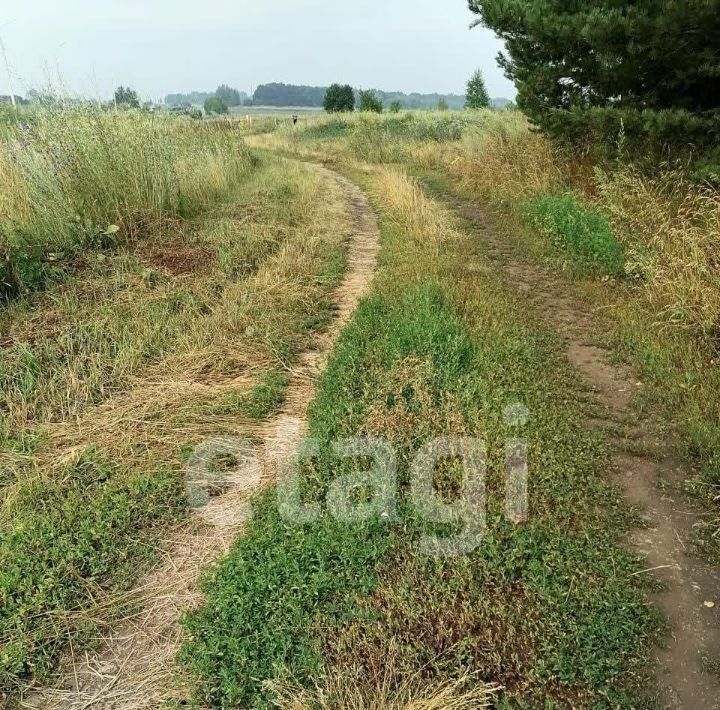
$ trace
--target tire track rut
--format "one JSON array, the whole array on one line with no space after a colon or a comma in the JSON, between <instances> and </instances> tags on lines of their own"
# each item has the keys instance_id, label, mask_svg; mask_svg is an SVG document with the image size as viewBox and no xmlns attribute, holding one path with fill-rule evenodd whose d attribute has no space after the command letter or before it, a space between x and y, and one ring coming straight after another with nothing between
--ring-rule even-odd
<instances>
[{"instance_id":1,"label":"tire track rut","mask_svg":"<svg viewBox=\"0 0 720 710\"><path fill-rule=\"evenodd\" d=\"M527 296L542 321L563 337L567 359L591 385L605 413L601 420L588 420L587 425L623 432L610 434L613 473L629 502L640 507L647 527L634 532L630 541L645 558L646 573L656 575L667 588L651 596L669 620L671 636L657 655L656 677L663 707L693 710L718 710L720 706L720 680L702 669L702 656L718 657L720 653L720 615L717 603L714 608L705 607L705 601L717 601L720 590L720 571L692 554L690 540L695 526L707 519L707 514L680 492L683 483L695 475L691 468L668 451L666 442L657 442L650 420L628 425L633 413L632 395L638 384L629 367L612 365L610 349L596 345L600 331L591 310L581 302L569 295L547 270L518 256L511 246L491 227L484 211L475 204L461 201L452 195L444 194L440 197L476 226L492 257L506 275L512 286ZM654 457L627 453L631 442L650 444Z\"/></svg>"}]
</instances>

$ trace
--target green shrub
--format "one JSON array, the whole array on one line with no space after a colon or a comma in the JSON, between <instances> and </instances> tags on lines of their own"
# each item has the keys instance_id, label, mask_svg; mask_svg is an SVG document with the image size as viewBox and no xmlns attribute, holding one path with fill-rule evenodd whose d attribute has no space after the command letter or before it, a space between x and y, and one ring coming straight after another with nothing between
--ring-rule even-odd
<instances>
[{"instance_id":1,"label":"green shrub","mask_svg":"<svg viewBox=\"0 0 720 710\"><path fill-rule=\"evenodd\" d=\"M350 112L354 111L355 105L355 97L353 88L349 85L332 84L327 90L323 102L324 110L329 113L344 112Z\"/></svg>"},{"instance_id":2,"label":"green shrub","mask_svg":"<svg viewBox=\"0 0 720 710\"><path fill-rule=\"evenodd\" d=\"M209 115L216 114L220 115L223 114L227 114L229 110L223 99L217 96L209 96L204 103L204 110Z\"/></svg>"},{"instance_id":3,"label":"green shrub","mask_svg":"<svg viewBox=\"0 0 720 710\"><path fill-rule=\"evenodd\" d=\"M614 236L609 222L599 213L582 205L570 194L562 195L539 195L528 205L527 212L530 221L541 230L556 248L564 253L576 270L598 275L619 277L623 275L625 262L623 248Z\"/></svg>"},{"instance_id":4,"label":"green shrub","mask_svg":"<svg viewBox=\"0 0 720 710\"><path fill-rule=\"evenodd\" d=\"M344 137L350 131L350 122L347 120L336 115L321 121L315 121L302 128L302 137L306 139L316 139L320 140L327 139L338 139Z\"/></svg>"},{"instance_id":5,"label":"green shrub","mask_svg":"<svg viewBox=\"0 0 720 710\"><path fill-rule=\"evenodd\" d=\"M358 96L358 104L359 110L363 112L382 113L383 109L383 105L381 101L374 90L370 89L368 90L360 90Z\"/></svg>"}]
</instances>

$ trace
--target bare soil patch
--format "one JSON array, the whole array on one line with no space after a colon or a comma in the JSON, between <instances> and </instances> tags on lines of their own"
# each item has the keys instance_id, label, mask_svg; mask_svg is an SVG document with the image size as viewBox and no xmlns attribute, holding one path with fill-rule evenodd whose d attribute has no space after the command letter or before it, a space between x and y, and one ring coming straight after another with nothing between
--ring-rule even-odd
<instances>
[{"instance_id":1,"label":"bare soil patch","mask_svg":"<svg viewBox=\"0 0 720 710\"><path fill-rule=\"evenodd\" d=\"M215 255L210 249L190 246L182 243L165 243L150 246L142 250L138 255L140 262L148 268L162 271L171 276L179 276L207 271L215 260Z\"/></svg>"}]
</instances>

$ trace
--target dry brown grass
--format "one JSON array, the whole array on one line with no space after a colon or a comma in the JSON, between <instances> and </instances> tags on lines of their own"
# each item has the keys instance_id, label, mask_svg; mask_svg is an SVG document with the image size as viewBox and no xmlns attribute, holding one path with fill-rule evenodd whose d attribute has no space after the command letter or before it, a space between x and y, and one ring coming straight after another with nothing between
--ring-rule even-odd
<instances>
[{"instance_id":1,"label":"dry brown grass","mask_svg":"<svg viewBox=\"0 0 720 710\"><path fill-rule=\"evenodd\" d=\"M99 268L79 273L75 280L15 304L4 315L6 354L30 349L45 356L25 391L15 385L23 382L22 360L5 359L3 388L6 440L0 458L4 479L0 494L0 526L14 541L2 549L3 559L21 566L32 559L16 521L28 516L37 492L62 490L67 478L94 451L104 461L113 462L111 485L123 486L125 480L181 480L187 455L198 443L210 437L235 436L257 441L265 432L257 416L239 406L270 373L292 372L298 355L333 316L332 293L341 275L350 219L341 186L330 177L306 167L271 160L247 182L236 203L218 207L218 214L198 221L190 232L194 238L179 245L183 269L167 268L168 251L161 264L148 265L147 251L169 243L161 237L153 248L146 243L107 259ZM146 594L118 596L110 578L85 583L72 606L39 610L66 623L68 639L90 623L101 629L111 616L124 615ZM146 540L147 558L167 553L165 544L155 549L159 528L147 532L139 522L131 537L136 547ZM56 627L36 629L28 653L57 648ZM47 567L35 572L54 591L53 540L48 540ZM10 621L3 617L3 643L25 643L13 636ZM117 548L127 576L132 565L125 552L125 539L118 539ZM91 552L84 551L82 565L94 565ZM111 507L87 515L115 515ZM62 501L50 502L51 510L62 511ZM15 365L22 376L6 377ZM199 558L191 567L195 576L202 563ZM168 519L177 501L167 501ZM39 592L27 604L43 603ZM157 301L170 306L158 312Z\"/></svg>"},{"instance_id":2,"label":"dry brown grass","mask_svg":"<svg viewBox=\"0 0 720 710\"><path fill-rule=\"evenodd\" d=\"M629 168L611 173L597 172L598 202L611 219L615 232L628 249L632 267L643 280L643 294L663 327L688 331L697 336L720 340L720 250L718 242L720 231L720 195L717 191L691 183L682 171L668 172L651 180Z\"/></svg>"},{"instance_id":3,"label":"dry brown grass","mask_svg":"<svg viewBox=\"0 0 720 710\"><path fill-rule=\"evenodd\" d=\"M268 685L275 696L275 705L283 710L472 710L490 707L501 688L497 685L482 683L466 674L455 680L431 683L423 679L421 673L397 683L391 670L392 660L388 659L387 671L376 684L342 674L329 676L316 690L309 691L278 683Z\"/></svg>"},{"instance_id":4,"label":"dry brown grass","mask_svg":"<svg viewBox=\"0 0 720 710\"><path fill-rule=\"evenodd\" d=\"M312 279L322 258L328 227L339 217L335 206L314 208L321 185L305 171L286 167L284 180L296 191L284 213L276 211L271 194L262 195L279 175L265 172L248 188L250 200L256 195L265 212L237 222L220 210L218 216L189 231L181 230L98 262L72 281L35 298L12 304L2 315L4 346L1 390L5 402L3 422L7 434L15 435L28 425L76 420L88 406L96 405L130 387L135 377L158 378L157 371L175 371L207 379L216 373L228 376L255 360L259 368L278 361L278 351L292 346L287 336L292 323L312 316L308 288L318 297L325 285ZM184 264L179 273L165 267L176 253ZM148 253L162 253L163 263L148 258ZM238 337L246 343L244 348L237 347ZM189 251L202 258L186 258Z\"/></svg>"},{"instance_id":5,"label":"dry brown grass","mask_svg":"<svg viewBox=\"0 0 720 710\"><path fill-rule=\"evenodd\" d=\"M462 188L504 205L513 205L543 192L554 192L564 187L567 183L564 167L558 160L559 155L542 135L530 130L523 120L508 121L506 126L500 121L493 126L467 133L461 141L447 149L443 167L460 182ZM421 166L424 157L421 149L419 157Z\"/></svg>"},{"instance_id":6,"label":"dry brown grass","mask_svg":"<svg viewBox=\"0 0 720 710\"><path fill-rule=\"evenodd\" d=\"M37 412L47 411L47 424L41 431L48 444L30 458L33 469L47 473L68 462L92 445L125 460L136 460L146 465L179 464L180 446L222 430L252 430L252 422L235 413L208 416L202 412L232 391L247 391L268 369L288 367L292 352L303 346L302 322L313 318L330 284L316 278L328 250L337 249L341 242L343 217L336 186L313 178L311 173L304 171L293 176L307 185L297 197L308 214L298 216L301 226L290 231L286 240L248 277L224 282L220 299L210 300L219 280L212 274L195 274L191 280L194 294L208 306L207 312L186 311L174 322L157 323L157 315L149 306L162 294L168 296L183 288L188 279L167 279L149 294L140 277L108 309L104 301L115 275L92 290L97 299L78 311L78 297L61 303L62 313L41 308L31 313L31 325L39 330L47 319L64 322L54 340L45 335L45 342L74 357L64 356L60 368L49 368L43 374L47 386L36 385L42 404L34 403L33 409L19 397L7 410L6 421L18 426L43 423ZM97 317L98 310L107 314L103 334L114 347L101 350L92 340L82 343L88 354L81 356L73 342L64 341L61 334L75 322ZM167 339L161 344L155 363L140 356L143 344L162 328ZM11 468L28 463L28 457L6 452L2 460ZM322 204L315 200L320 189L331 198ZM89 360L94 370L91 377L80 368ZM57 302L52 294L41 299L41 305ZM88 391L97 380L101 383L95 396ZM130 315L121 305L132 303ZM105 400L92 405L98 394ZM17 325L26 333L27 322Z\"/></svg>"}]
</instances>

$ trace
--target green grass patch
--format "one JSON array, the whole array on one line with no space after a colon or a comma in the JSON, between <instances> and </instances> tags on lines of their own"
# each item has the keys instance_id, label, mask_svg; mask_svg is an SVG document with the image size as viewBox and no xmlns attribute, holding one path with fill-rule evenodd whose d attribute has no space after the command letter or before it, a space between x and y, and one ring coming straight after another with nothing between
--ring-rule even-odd
<instances>
[{"instance_id":1,"label":"green grass patch","mask_svg":"<svg viewBox=\"0 0 720 710\"><path fill-rule=\"evenodd\" d=\"M574 268L580 271L595 275L620 277L624 275L624 266L625 262L623 248L614 236L610 225L606 218L594 210L583 205L570 194L563 195L539 195L525 207L527 218L544 233L554 248L566 255Z\"/></svg>"},{"instance_id":2,"label":"green grass patch","mask_svg":"<svg viewBox=\"0 0 720 710\"><path fill-rule=\"evenodd\" d=\"M387 523L377 516L364 524L345 525L326 514L314 523L296 527L281 520L272 491L259 497L248 531L203 585L207 602L184 621L189 635L181 657L197 682L198 700L214 707L270 707L274 696L263 682L280 680L311 688L327 677L368 685L379 667L398 686L421 669L427 679L452 679L469 669L479 680L503 682L507 706L641 707L643 701L635 681L643 666L657 622L643 595L636 559L618 545L632 518L617 492L602 480L608 457L602 440L581 427L583 391L575 377L559 364L558 342L526 324L523 307L498 284L477 281L476 274L462 271L473 255L471 234L465 240L466 253L443 253L439 262L422 261L412 277L402 267L417 257L404 247L405 233L400 219L383 221L384 249L377 294L363 302L337 344L310 411L310 434L321 442L320 455L302 470L303 500L322 501L331 482L361 464L337 458L330 443L346 436L366 435L387 438L399 453L398 519ZM419 536L448 530L425 522L406 497L409 465L418 447L441 435L479 437L488 444L488 533L471 555L442 560L419 555ZM503 419L504 406L521 400L533 415L522 434L529 441L532 483L530 523L519 528L503 520L504 440L520 433ZM438 468L439 484L451 497L457 471L452 465ZM437 269L438 279L423 280L423 270Z\"/></svg>"},{"instance_id":3,"label":"green grass patch","mask_svg":"<svg viewBox=\"0 0 720 710\"><path fill-rule=\"evenodd\" d=\"M360 526L343 525L326 514L318 524L298 527L285 523L278 512L275 496L271 492L258 499L249 529L205 585L208 602L204 608L188 617L186 624L192 639L182 655L196 676L203 679L203 700L220 707L248 706L269 701L261 681L272 678L287 677L308 681L321 670L323 658L318 627L338 627L354 617L357 601L371 592L378 583L377 565L400 540L399 531L390 531L378 518ZM320 459L305 472L304 487L321 498L329 484L342 468L329 449L332 440L355 433L368 406L368 393L372 391L373 374L367 369L378 350L389 364L412 354L428 354L445 369L438 384L447 385L471 355L472 348L455 321L428 310L439 297L431 290L410 296L399 310L410 309L408 318L398 317L398 308L379 298L364 302L352 326L345 331L328 369L310 416L310 432L324 443Z\"/></svg>"},{"instance_id":4,"label":"green grass patch","mask_svg":"<svg viewBox=\"0 0 720 710\"><path fill-rule=\"evenodd\" d=\"M319 121L313 121L301 130L300 137L311 140L324 139L338 139L346 136L350 126L349 122L339 117L334 116L325 120Z\"/></svg>"},{"instance_id":5,"label":"green grass patch","mask_svg":"<svg viewBox=\"0 0 720 710\"><path fill-rule=\"evenodd\" d=\"M207 413L211 415L237 415L250 417L251 419L262 420L277 412L284 403L286 390L289 383L289 377L285 372L270 371L248 392L232 392L221 399L210 404L206 408Z\"/></svg>"},{"instance_id":6,"label":"green grass patch","mask_svg":"<svg viewBox=\"0 0 720 710\"><path fill-rule=\"evenodd\" d=\"M104 460L98 452L87 452L76 464L67 466L52 480L43 478L5 489L0 526L0 687L7 690L15 688L23 678L33 675L41 677L52 665L70 638L83 639L93 630L92 615L84 614L109 588L124 589L135 578L138 566L149 554L153 531L175 520L184 506L182 478L160 471L130 472L117 462Z\"/></svg>"}]
</instances>

